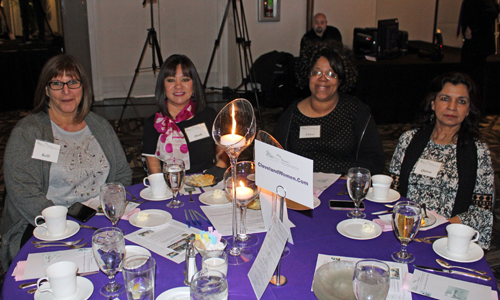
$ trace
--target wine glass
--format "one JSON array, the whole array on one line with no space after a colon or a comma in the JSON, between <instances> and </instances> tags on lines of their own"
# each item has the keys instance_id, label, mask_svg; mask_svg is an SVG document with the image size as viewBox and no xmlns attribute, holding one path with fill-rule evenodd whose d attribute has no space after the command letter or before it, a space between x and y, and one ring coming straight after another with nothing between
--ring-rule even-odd
<instances>
[{"instance_id":1,"label":"wine glass","mask_svg":"<svg viewBox=\"0 0 500 300\"><path fill-rule=\"evenodd\" d=\"M127 204L125 188L121 183L107 183L102 185L100 189L100 200L102 209L105 215L112 223L112 225L116 227L118 222L124 213Z\"/></svg>"},{"instance_id":2,"label":"wine glass","mask_svg":"<svg viewBox=\"0 0 500 300\"><path fill-rule=\"evenodd\" d=\"M392 253L393 260L402 263L412 263L415 259L414 255L407 252L407 246L417 234L421 224L421 207L418 203L411 201L398 201L393 209L393 223L394 233L401 243L401 251Z\"/></svg>"},{"instance_id":3,"label":"wine glass","mask_svg":"<svg viewBox=\"0 0 500 300\"><path fill-rule=\"evenodd\" d=\"M350 168L347 175L347 186L349 194L351 198L355 205L355 209L347 214L347 216L353 219L362 219L366 217L366 214L360 211L359 208L360 203L363 201L368 191L370 185L371 175L369 170L364 168L356 167L354 168Z\"/></svg>"},{"instance_id":4,"label":"wine glass","mask_svg":"<svg viewBox=\"0 0 500 300\"><path fill-rule=\"evenodd\" d=\"M122 263L125 256L125 243L123 233L118 227L105 227L98 230L93 234L92 241L92 246L94 257L99 267L103 273L107 275L109 279L109 283L100 289L101 294L107 297L115 297L121 295L125 290L124 286L115 282L115 275L122 267Z\"/></svg>"},{"instance_id":5,"label":"wine glass","mask_svg":"<svg viewBox=\"0 0 500 300\"><path fill-rule=\"evenodd\" d=\"M388 265L382 261L371 259L361 260L356 263L353 278L353 289L357 300L382 300L386 299L390 285L390 269Z\"/></svg>"},{"instance_id":6,"label":"wine glass","mask_svg":"<svg viewBox=\"0 0 500 300\"><path fill-rule=\"evenodd\" d=\"M236 185L234 183L232 173L232 168L228 168L224 174L224 184L226 193L231 197L233 192L233 186L236 186L236 199L237 204L240 209L240 225L239 232L237 235L237 240L232 240L241 248L247 248L256 245L258 242L258 238L254 235L246 233L246 217L247 207L249 203L256 199L259 194L259 190L254 180L247 178L251 175L255 175L255 165L253 162L245 161L236 163ZM229 243L233 238L228 238Z\"/></svg>"},{"instance_id":7,"label":"wine glass","mask_svg":"<svg viewBox=\"0 0 500 300\"><path fill-rule=\"evenodd\" d=\"M164 167L163 169L165 180L169 189L172 191L172 199L166 206L170 208L179 208L185 205L183 202L177 199L177 193L182 187L184 183L185 175L185 165L183 160L174 158L172 159L167 159L164 163Z\"/></svg>"},{"instance_id":8,"label":"wine glass","mask_svg":"<svg viewBox=\"0 0 500 300\"><path fill-rule=\"evenodd\" d=\"M235 170L236 165L238 158L242 151L252 143L255 137L256 131L256 121L253 107L249 101L244 99L236 99L224 106L217 116L214 122L212 130L212 136L216 144L223 149L229 157L231 165L231 169ZM251 260L253 256L251 252L245 249L239 247L234 242L229 252L228 261L229 265L236 265L243 264ZM237 214L236 189L233 189L232 200L233 198L233 214L232 225L233 241L237 241L237 236L238 232L237 225ZM236 172L233 171L233 182L236 182Z\"/></svg>"}]
</instances>

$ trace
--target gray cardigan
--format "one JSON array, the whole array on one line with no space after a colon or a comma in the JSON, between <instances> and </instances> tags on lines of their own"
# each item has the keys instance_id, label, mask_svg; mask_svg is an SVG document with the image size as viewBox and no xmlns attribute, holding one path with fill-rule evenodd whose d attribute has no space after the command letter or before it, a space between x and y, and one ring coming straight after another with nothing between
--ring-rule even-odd
<instances>
[{"instance_id":1,"label":"gray cardigan","mask_svg":"<svg viewBox=\"0 0 500 300\"><path fill-rule=\"evenodd\" d=\"M31 114L19 121L12 132L6 147L4 158L4 167L5 187L7 191L3 213L1 258L3 269L7 270L8 266L20 249L21 238L29 223L34 225L34 219L44 208L54 205L52 201L46 198L49 186L49 179L51 163L31 158L36 139L50 142L54 142L53 134L50 119L47 113L41 112L36 114ZM119 140L110 123L97 114L91 112L85 117L85 122L100 145L110 165L110 170L106 182L120 182L126 186L130 185L132 180L132 171Z\"/></svg>"}]
</instances>

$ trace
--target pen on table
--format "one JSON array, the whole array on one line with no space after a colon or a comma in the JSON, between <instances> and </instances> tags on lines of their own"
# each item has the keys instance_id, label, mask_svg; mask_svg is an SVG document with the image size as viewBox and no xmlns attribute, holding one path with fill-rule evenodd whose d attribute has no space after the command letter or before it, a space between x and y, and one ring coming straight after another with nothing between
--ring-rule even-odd
<instances>
[{"instance_id":1,"label":"pen on table","mask_svg":"<svg viewBox=\"0 0 500 300\"><path fill-rule=\"evenodd\" d=\"M199 211L195 211L193 212L204 220L210 225L208 226L213 226L211 222L205 217L198 212Z\"/></svg>"},{"instance_id":2,"label":"pen on table","mask_svg":"<svg viewBox=\"0 0 500 300\"><path fill-rule=\"evenodd\" d=\"M186 209L184 209L186 221L186 223L189 229L191 227L190 224L190 223L187 213Z\"/></svg>"},{"instance_id":3,"label":"pen on table","mask_svg":"<svg viewBox=\"0 0 500 300\"><path fill-rule=\"evenodd\" d=\"M189 216L190 214L191 220L192 222L194 227L198 227L198 223L196 222L194 216L193 218L193 214L191 210L187 210L189 211Z\"/></svg>"},{"instance_id":4,"label":"pen on table","mask_svg":"<svg viewBox=\"0 0 500 300\"><path fill-rule=\"evenodd\" d=\"M190 212L192 212L195 218L197 223L200 225L200 229L202 226L202 224L195 212L194 210L190 210Z\"/></svg>"}]
</instances>

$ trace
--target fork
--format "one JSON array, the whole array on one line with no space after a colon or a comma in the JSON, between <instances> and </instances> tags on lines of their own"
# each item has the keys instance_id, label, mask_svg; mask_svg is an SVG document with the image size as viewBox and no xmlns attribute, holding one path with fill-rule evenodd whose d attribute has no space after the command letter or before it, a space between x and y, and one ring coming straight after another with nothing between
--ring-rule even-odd
<instances>
[{"instance_id":1,"label":"fork","mask_svg":"<svg viewBox=\"0 0 500 300\"><path fill-rule=\"evenodd\" d=\"M126 193L131 196L132 199L127 201L130 201L140 204L147 202L149 200L143 199L145 200L140 200L140 199L136 197L126 190L125 191Z\"/></svg>"},{"instance_id":2,"label":"fork","mask_svg":"<svg viewBox=\"0 0 500 300\"><path fill-rule=\"evenodd\" d=\"M82 238L76 241L69 241L65 242L61 241L32 241L31 243L36 245L43 244L59 244L70 245L74 245L79 243L84 240Z\"/></svg>"},{"instance_id":3,"label":"fork","mask_svg":"<svg viewBox=\"0 0 500 300\"><path fill-rule=\"evenodd\" d=\"M61 246L70 248L71 249L78 249L83 247L87 245L88 243L87 241L86 243L78 245L69 245L53 244L49 244L35 245L35 248L55 247L61 247Z\"/></svg>"},{"instance_id":4,"label":"fork","mask_svg":"<svg viewBox=\"0 0 500 300\"><path fill-rule=\"evenodd\" d=\"M346 194L347 182L346 182L343 187L342 189L337 195L341 196L345 194Z\"/></svg>"}]
</instances>

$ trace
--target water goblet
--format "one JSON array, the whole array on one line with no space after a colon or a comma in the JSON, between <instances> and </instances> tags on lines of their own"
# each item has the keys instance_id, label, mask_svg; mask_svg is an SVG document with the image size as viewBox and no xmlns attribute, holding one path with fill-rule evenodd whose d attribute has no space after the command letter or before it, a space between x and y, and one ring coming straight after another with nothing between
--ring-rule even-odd
<instances>
[{"instance_id":1,"label":"water goblet","mask_svg":"<svg viewBox=\"0 0 500 300\"><path fill-rule=\"evenodd\" d=\"M411 201L398 201L393 209L393 223L394 233L401 243L401 251L392 253L393 260L402 263L410 263L414 261L416 257L407 251L407 246L417 234L421 224L421 207L418 203Z\"/></svg>"},{"instance_id":2,"label":"water goblet","mask_svg":"<svg viewBox=\"0 0 500 300\"><path fill-rule=\"evenodd\" d=\"M100 200L102 209L106 217L111 221L112 225L116 227L118 222L124 213L127 204L125 188L121 183L107 183L102 185L100 189Z\"/></svg>"},{"instance_id":3,"label":"water goblet","mask_svg":"<svg viewBox=\"0 0 500 300\"><path fill-rule=\"evenodd\" d=\"M107 297L115 297L121 295L125 290L124 285L116 283L115 278L116 273L122 268L122 263L125 256L125 243L123 233L118 227L106 227L98 230L93 234L92 241L92 246L94 257L99 267L103 273L107 275L109 279L109 283L100 289L101 294Z\"/></svg>"},{"instance_id":4,"label":"water goblet","mask_svg":"<svg viewBox=\"0 0 500 300\"><path fill-rule=\"evenodd\" d=\"M179 208L185 205L183 202L177 199L177 195L179 191L182 187L184 183L185 175L185 165L183 160L172 158L174 159L169 159L164 162L164 166L163 170L166 182L168 187L172 192L172 199L166 206L170 208Z\"/></svg>"},{"instance_id":5,"label":"water goblet","mask_svg":"<svg viewBox=\"0 0 500 300\"><path fill-rule=\"evenodd\" d=\"M236 184L233 183L232 168L227 169L224 175L224 184L226 193L231 197L233 192L233 186L236 186L236 202L240 210L240 221L239 232L235 241L232 237L227 239L229 243L236 243L239 248L247 248L256 245L258 242L258 238L254 235L246 233L246 217L247 207L249 203L256 199L259 194L259 190L254 180L247 178L251 175L255 176L255 165L253 162L245 161L243 162L238 162L235 167L236 173Z\"/></svg>"},{"instance_id":6,"label":"water goblet","mask_svg":"<svg viewBox=\"0 0 500 300\"><path fill-rule=\"evenodd\" d=\"M371 175L369 170L364 168L356 167L354 168L350 168L347 175L347 184L348 192L351 198L355 205L355 209L347 214L347 216L353 219L362 219L366 217L366 214L360 211L359 208L360 203L363 201L368 191L370 185Z\"/></svg>"},{"instance_id":7,"label":"water goblet","mask_svg":"<svg viewBox=\"0 0 500 300\"><path fill-rule=\"evenodd\" d=\"M243 150L253 142L256 134L256 123L255 116L252 104L248 100L242 99L235 99L224 107L217 116L212 127L212 136L216 144L224 150L229 157L231 165L231 169L234 170L239 156ZM229 252L228 263L231 265L239 265L250 261L253 256L249 251L239 247L234 242ZM232 197L233 201L233 212L232 225L233 241L237 240L238 229L237 216L236 189L233 189ZM236 182L236 172L233 172L233 182Z\"/></svg>"},{"instance_id":8,"label":"water goblet","mask_svg":"<svg viewBox=\"0 0 500 300\"><path fill-rule=\"evenodd\" d=\"M356 263L353 278L353 289L357 300L382 300L386 299L390 285L390 269L387 264L378 260L369 259L365 260L361 260Z\"/></svg>"}]
</instances>

